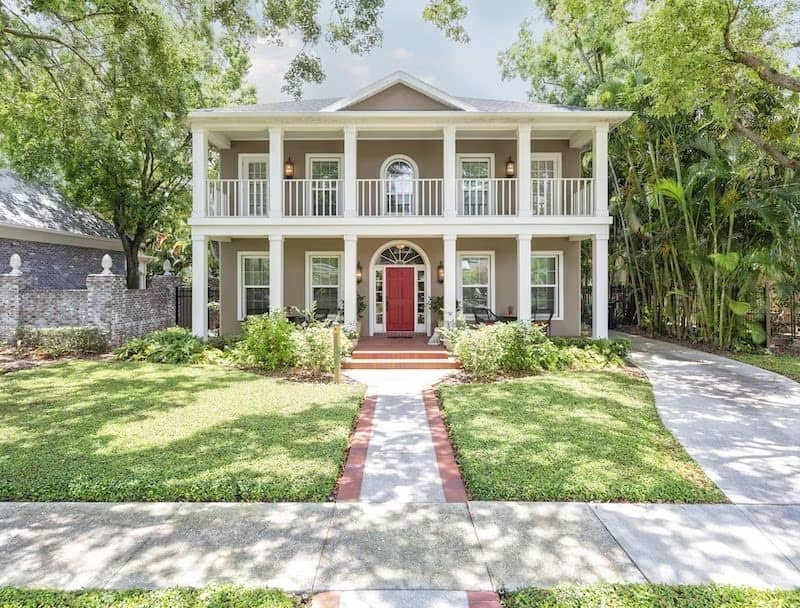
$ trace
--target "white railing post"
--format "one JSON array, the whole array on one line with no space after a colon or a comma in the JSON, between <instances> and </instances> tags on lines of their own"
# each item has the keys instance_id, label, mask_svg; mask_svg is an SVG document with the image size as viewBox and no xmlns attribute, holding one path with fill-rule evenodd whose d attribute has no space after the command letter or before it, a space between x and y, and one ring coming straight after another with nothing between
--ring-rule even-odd
<instances>
[{"instance_id":1,"label":"white railing post","mask_svg":"<svg viewBox=\"0 0 800 608\"><path fill-rule=\"evenodd\" d=\"M208 242L206 237L202 235L192 235L192 334L198 338L205 339L208 335Z\"/></svg>"},{"instance_id":2,"label":"white railing post","mask_svg":"<svg viewBox=\"0 0 800 608\"><path fill-rule=\"evenodd\" d=\"M457 310L457 292L458 276L456 244L457 240L456 235L443 235L444 295L444 321L446 327L452 327L456 324Z\"/></svg>"},{"instance_id":3,"label":"white railing post","mask_svg":"<svg viewBox=\"0 0 800 608\"><path fill-rule=\"evenodd\" d=\"M593 167L594 189L595 194L594 199L595 206L594 215L601 216L608 216L608 143L609 125L605 123L595 126L593 136L592 163Z\"/></svg>"},{"instance_id":4,"label":"white railing post","mask_svg":"<svg viewBox=\"0 0 800 608\"><path fill-rule=\"evenodd\" d=\"M444 207L444 216L449 217L457 216L456 178L456 126L448 126L443 128L443 185Z\"/></svg>"},{"instance_id":5,"label":"white railing post","mask_svg":"<svg viewBox=\"0 0 800 608\"><path fill-rule=\"evenodd\" d=\"M345 126L344 130L344 217L355 217L357 213L357 130L355 126Z\"/></svg>"},{"instance_id":6,"label":"white railing post","mask_svg":"<svg viewBox=\"0 0 800 608\"><path fill-rule=\"evenodd\" d=\"M206 129L192 129L192 197L193 195L192 214L193 217L204 217L206 214L206 192L208 176L208 137Z\"/></svg>"},{"instance_id":7,"label":"white railing post","mask_svg":"<svg viewBox=\"0 0 800 608\"><path fill-rule=\"evenodd\" d=\"M517 237L518 250L517 254L518 294L518 306L517 317L519 321L527 322L531 320L531 259L532 235L519 233Z\"/></svg>"},{"instance_id":8,"label":"white railing post","mask_svg":"<svg viewBox=\"0 0 800 608\"><path fill-rule=\"evenodd\" d=\"M344 239L343 284L344 292L344 324L349 327L354 327L358 321L357 308L357 279L356 275L357 267L357 235L353 234L345 234Z\"/></svg>"},{"instance_id":9,"label":"white railing post","mask_svg":"<svg viewBox=\"0 0 800 608\"><path fill-rule=\"evenodd\" d=\"M531 208L532 199L531 190L532 186L531 179L531 129L530 125L519 125L517 132L517 157L518 189L517 193L518 197L518 214L522 217L528 217L532 215Z\"/></svg>"},{"instance_id":10,"label":"white railing post","mask_svg":"<svg viewBox=\"0 0 800 608\"><path fill-rule=\"evenodd\" d=\"M284 244L282 235L270 235L269 238L269 304L270 312L283 311L283 299L284 271L283 254Z\"/></svg>"},{"instance_id":11,"label":"white railing post","mask_svg":"<svg viewBox=\"0 0 800 608\"><path fill-rule=\"evenodd\" d=\"M595 234L592 238L592 336L596 339L603 339L608 337L608 236L604 234Z\"/></svg>"},{"instance_id":12,"label":"white railing post","mask_svg":"<svg viewBox=\"0 0 800 608\"><path fill-rule=\"evenodd\" d=\"M278 127L271 127L269 130L269 216L276 218L282 216L283 212L282 196L283 192L283 129Z\"/></svg>"}]
</instances>

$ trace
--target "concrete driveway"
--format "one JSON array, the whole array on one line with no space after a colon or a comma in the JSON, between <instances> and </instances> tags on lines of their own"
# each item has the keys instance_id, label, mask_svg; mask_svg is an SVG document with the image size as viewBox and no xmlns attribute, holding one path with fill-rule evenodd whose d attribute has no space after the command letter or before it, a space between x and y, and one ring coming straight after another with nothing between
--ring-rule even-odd
<instances>
[{"instance_id":1,"label":"concrete driveway","mask_svg":"<svg viewBox=\"0 0 800 608\"><path fill-rule=\"evenodd\" d=\"M665 424L676 436L691 455L734 503L747 504L800 505L800 384L776 374L722 357L660 341L628 335L632 341L632 358L647 374L653 385L657 408Z\"/></svg>"}]
</instances>

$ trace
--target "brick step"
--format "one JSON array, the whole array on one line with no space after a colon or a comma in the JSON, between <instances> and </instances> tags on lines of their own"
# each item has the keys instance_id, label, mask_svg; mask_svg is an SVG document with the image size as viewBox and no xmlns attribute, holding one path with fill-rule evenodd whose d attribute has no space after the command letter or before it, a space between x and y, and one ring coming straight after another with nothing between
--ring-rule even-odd
<instances>
[{"instance_id":1,"label":"brick step","mask_svg":"<svg viewBox=\"0 0 800 608\"><path fill-rule=\"evenodd\" d=\"M451 357L444 359L392 359L388 358L356 359L348 358L342 364L342 369L460 369L460 364L458 360Z\"/></svg>"},{"instance_id":2,"label":"brick step","mask_svg":"<svg viewBox=\"0 0 800 608\"><path fill-rule=\"evenodd\" d=\"M360 350L356 349L350 356L354 359L447 359L450 354L445 350L415 350L403 351L381 350Z\"/></svg>"}]
</instances>

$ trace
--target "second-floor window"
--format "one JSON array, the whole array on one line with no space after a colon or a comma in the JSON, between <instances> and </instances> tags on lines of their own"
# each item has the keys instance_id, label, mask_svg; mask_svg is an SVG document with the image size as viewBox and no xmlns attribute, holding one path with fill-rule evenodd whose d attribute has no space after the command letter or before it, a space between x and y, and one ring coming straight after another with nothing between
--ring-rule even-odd
<instances>
[{"instance_id":1,"label":"second-floor window","mask_svg":"<svg viewBox=\"0 0 800 608\"><path fill-rule=\"evenodd\" d=\"M309 186L310 214L317 216L337 216L339 209L339 195L341 171L341 158L337 156L312 156L308 158L308 176L311 181Z\"/></svg>"},{"instance_id":2,"label":"second-floor window","mask_svg":"<svg viewBox=\"0 0 800 608\"><path fill-rule=\"evenodd\" d=\"M263 216L267 214L268 206L268 154L239 154L239 170L242 207L240 214L251 216Z\"/></svg>"},{"instance_id":3,"label":"second-floor window","mask_svg":"<svg viewBox=\"0 0 800 608\"><path fill-rule=\"evenodd\" d=\"M489 180L493 175L493 159L491 155L460 155L459 160L459 174L461 189L462 214L467 215L489 215L491 206L491 184Z\"/></svg>"},{"instance_id":4,"label":"second-floor window","mask_svg":"<svg viewBox=\"0 0 800 608\"><path fill-rule=\"evenodd\" d=\"M384 197L386 213L392 215L414 215L415 201L416 180L418 176L416 164L409 157L398 155L388 159L384 164L382 172L382 177L384 181Z\"/></svg>"},{"instance_id":5,"label":"second-floor window","mask_svg":"<svg viewBox=\"0 0 800 608\"><path fill-rule=\"evenodd\" d=\"M552 215L558 213L561 198L558 180L561 176L561 153L533 153L531 166L532 192L533 203L532 210L535 215Z\"/></svg>"}]
</instances>

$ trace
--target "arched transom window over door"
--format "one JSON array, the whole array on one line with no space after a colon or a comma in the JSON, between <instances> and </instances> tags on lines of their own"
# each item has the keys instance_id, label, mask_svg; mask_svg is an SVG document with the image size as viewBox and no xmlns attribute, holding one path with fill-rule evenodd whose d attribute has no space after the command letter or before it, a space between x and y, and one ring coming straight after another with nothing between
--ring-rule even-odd
<instances>
[{"instance_id":1,"label":"arched transom window over door","mask_svg":"<svg viewBox=\"0 0 800 608\"><path fill-rule=\"evenodd\" d=\"M384 203L387 214L400 215L414 215L415 201L416 180L418 176L417 166L411 158L404 155L395 155L385 161L382 168L382 178L384 182Z\"/></svg>"}]
</instances>

